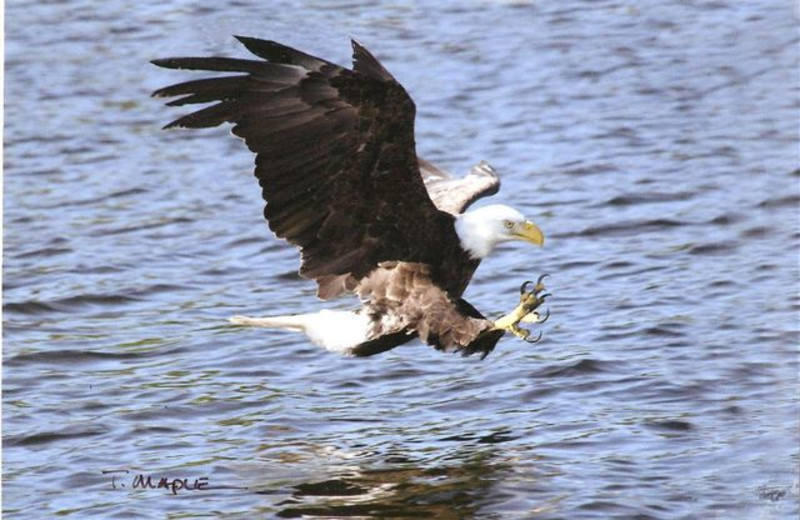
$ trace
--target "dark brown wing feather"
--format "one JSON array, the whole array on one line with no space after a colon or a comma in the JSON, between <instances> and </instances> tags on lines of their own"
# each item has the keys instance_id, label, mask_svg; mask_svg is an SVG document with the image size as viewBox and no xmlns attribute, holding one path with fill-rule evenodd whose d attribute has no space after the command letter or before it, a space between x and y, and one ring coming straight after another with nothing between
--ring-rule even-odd
<instances>
[{"instance_id":1,"label":"dark brown wing feather","mask_svg":"<svg viewBox=\"0 0 800 520\"><path fill-rule=\"evenodd\" d=\"M414 141L415 105L403 88L369 52L353 40L354 68L349 70L275 42L237 37L252 53L267 61L224 58L170 58L152 62L165 68L228 72L239 74L185 82L155 91L154 96L184 96L169 104L214 103L174 121L167 126L198 128L234 123L234 131L256 155L256 172L266 204L264 214L276 235L302 248L301 276L323 280L349 275L359 280L383 260L401 260L438 265L443 260L437 256L443 241L457 241L450 215L438 210L430 199L419 172Z\"/></svg>"}]
</instances>

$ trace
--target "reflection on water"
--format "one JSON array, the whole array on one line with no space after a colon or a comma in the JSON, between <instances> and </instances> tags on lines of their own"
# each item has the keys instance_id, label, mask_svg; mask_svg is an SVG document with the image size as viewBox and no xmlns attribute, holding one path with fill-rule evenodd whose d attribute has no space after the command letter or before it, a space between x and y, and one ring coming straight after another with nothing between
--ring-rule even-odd
<instances>
[{"instance_id":1,"label":"reflection on water","mask_svg":"<svg viewBox=\"0 0 800 520\"><path fill-rule=\"evenodd\" d=\"M4 189L3 512L7 518L389 518L798 518L798 344L800 212L798 42L793 12L772 2L433 2L429 3L299 2L270 9L249 0L200 6L193 2L39 2L19 1L7 5ZM297 277L298 253L268 235L250 153L224 129L163 133L161 126L176 116L148 95L176 78L148 64L155 57L198 54L243 55L232 33L279 39L336 61L348 62L348 35L362 40L408 88L418 106L418 147L422 156L458 172L485 158L501 172L504 185L496 200L517 206L543 227L549 243L539 251L507 246L480 268L466 298L493 316L515 304L518 281L549 271L551 317L543 342L532 346L508 337L485 362L443 355L415 343L366 361L338 358L289 333L229 327L225 319L234 314L279 314L317 310L313 285ZM180 492L113 486L108 470L170 478L207 479L213 489Z\"/></svg>"},{"instance_id":2,"label":"reflection on water","mask_svg":"<svg viewBox=\"0 0 800 520\"><path fill-rule=\"evenodd\" d=\"M276 504L281 507L276 516L287 518L315 516L342 517L364 516L434 518L469 518L498 498L491 490L510 470L510 463L496 460L497 454L488 445L481 448L460 446L443 461L417 461L406 458L401 451L386 453L382 464L367 468L354 465L338 469L326 478L292 485L292 496ZM328 459L341 454L323 454Z\"/></svg>"}]
</instances>

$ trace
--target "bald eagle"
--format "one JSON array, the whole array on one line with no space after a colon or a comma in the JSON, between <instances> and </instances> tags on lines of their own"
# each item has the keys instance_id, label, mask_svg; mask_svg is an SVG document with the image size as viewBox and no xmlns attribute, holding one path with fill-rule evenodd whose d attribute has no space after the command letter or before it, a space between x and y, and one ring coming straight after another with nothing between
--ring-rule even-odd
<instances>
[{"instance_id":1,"label":"bald eagle","mask_svg":"<svg viewBox=\"0 0 800 520\"><path fill-rule=\"evenodd\" d=\"M463 178L454 178L416 155L414 132L415 104L397 80L361 44L352 40L353 66L350 70L276 42L240 36L235 37L260 60L219 57L184 57L153 60L159 67L232 73L168 86L152 93L158 97L178 97L167 105L212 104L168 123L165 127L206 128L232 122L232 131L256 154L255 171L266 205L263 213L275 235L300 248L302 259L299 274L317 282L319 299L328 300L344 293L356 293L363 305L357 310L261 318L233 317L234 324L285 328L303 332L319 346L351 355L368 356L394 348L416 337L440 350L488 356L505 330L529 340L529 332L518 325L520 321L535 323L545 320L536 311L544 298L542 281L523 283L519 305L508 315L496 321L489 320L461 297L480 262L501 242L519 240L542 246L544 233L517 210L500 204L465 211L476 199L498 192L500 182L494 170L483 161Z\"/></svg>"}]
</instances>

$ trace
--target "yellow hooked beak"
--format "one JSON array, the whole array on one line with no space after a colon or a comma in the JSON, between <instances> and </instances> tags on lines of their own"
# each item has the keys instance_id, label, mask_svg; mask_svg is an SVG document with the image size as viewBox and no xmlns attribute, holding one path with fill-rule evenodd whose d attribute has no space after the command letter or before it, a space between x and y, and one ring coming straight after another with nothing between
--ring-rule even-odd
<instances>
[{"instance_id":1,"label":"yellow hooked beak","mask_svg":"<svg viewBox=\"0 0 800 520\"><path fill-rule=\"evenodd\" d=\"M540 228L535 224L527 220L521 227L512 234L521 240L522 240L541 246L544 244L544 235Z\"/></svg>"}]
</instances>

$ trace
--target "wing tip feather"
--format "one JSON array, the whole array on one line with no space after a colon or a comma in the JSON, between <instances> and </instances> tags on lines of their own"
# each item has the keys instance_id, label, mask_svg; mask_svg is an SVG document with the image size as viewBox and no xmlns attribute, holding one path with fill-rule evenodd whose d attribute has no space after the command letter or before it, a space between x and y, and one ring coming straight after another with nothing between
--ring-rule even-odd
<instances>
[{"instance_id":1,"label":"wing tip feather","mask_svg":"<svg viewBox=\"0 0 800 520\"><path fill-rule=\"evenodd\" d=\"M157 66L162 68L173 69L178 69L182 68L180 64L183 60L183 58L169 57L171 58L162 58L150 60L150 63Z\"/></svg>"},{"instance_id":2,"label":"wing tip feather","mask_svg":"<svg viewBox=\"0 0 800 520\"><path fill-rule=\"evenodd\" d=\"M351 37L351 44L353 51L352 62L353 60L353 70L363 74L368 77L382 81L393 82L398 82L392 75L369 50L356 39Z\"/></svg>"}]
</instances>

